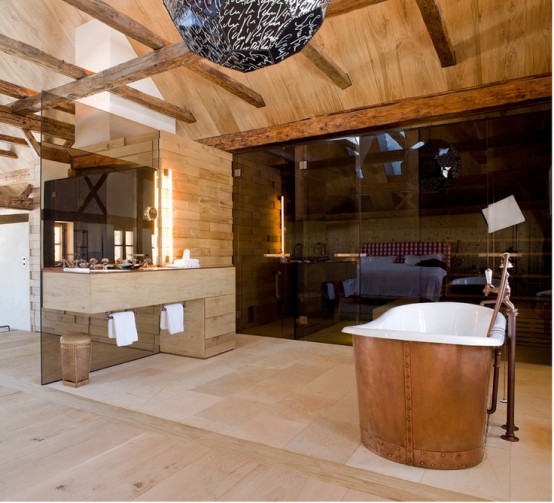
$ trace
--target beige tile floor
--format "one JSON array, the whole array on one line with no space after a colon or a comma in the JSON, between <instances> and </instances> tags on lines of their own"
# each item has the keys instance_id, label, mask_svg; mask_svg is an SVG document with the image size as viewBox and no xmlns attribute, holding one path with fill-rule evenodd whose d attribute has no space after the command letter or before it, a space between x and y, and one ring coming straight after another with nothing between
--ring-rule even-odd
<instances>
[{"instance_id":1,"label":"beige tile floor","mask_svg":"<svg viewBox=\"0 0 554 503\"><path fill-rule=\"evenodd\" d=\"M394 491L405 484L416 483L458 493L457 499L484 499L500 501L552 501L552 406L551 367L524 363L517 365L516 420L520 441L512 443L499 439L506 417L505 404L499 402L497 411L490 419L485 459L478 467L457 471L437 471L406 466L383 459L369 452L359 441L356 394L351 347L239 334L236 350L205 360L161 354L92 373L89 385L74 389L55 382L47 388L169 421L243 441L245 445L260 445L259 452L282 460L270 467L258 465L254 470L255 476L243 478L225 493L224 500L245 499L245 494L264 494L261 489L276 472L287 469L287 463L303 460L303 469L310 470L310 462L334 466L337 473L343 468L350 473L365 473L392 477L391 499L400 498ZM315 484L312 498L303 490L303 499L341 499L367 499L368 495L353 491L346 495L323 490ZM267 499L296 499L294 489L278 495L268 493ZM148 499L156 499L156 492L148 491ZM198 499L211 499L207 494L198 494ZM242 469L248 471L250 465L246 462ZM226 459L218 459L217 463L225 463ZM243 485L249 484L251 493Z\"/></svg>"}]
</instances>

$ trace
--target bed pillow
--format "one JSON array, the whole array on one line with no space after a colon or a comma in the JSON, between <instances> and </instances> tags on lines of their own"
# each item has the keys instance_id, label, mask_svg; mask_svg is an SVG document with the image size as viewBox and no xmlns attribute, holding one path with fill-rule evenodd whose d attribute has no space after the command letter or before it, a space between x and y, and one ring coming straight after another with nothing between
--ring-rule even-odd
<instances>
[{"instance_id":1,"label":"bed pillow","mask_svg":"<svg viewBox=\"0 0 554 503\"><path fill-rule=\"evenodd\" d=\"M405 258L404 263L408 265L417 265L419 262L433 259L445 262L444 261L444 254L440 254L417 255L406 255Z\"/></svg>"},{"instance_id":2,"label":"bed pillow","mask_svg":"<svg viewBox=\"0 0 554 503\"><path fill-rule=\"evenodd\" d=\"M374 265L389 264L395 263L397 257L393 255L394 256L376 256L362 257L361 259L361 263L365 265L370 264Z\"/></svg>"}]
</instances>

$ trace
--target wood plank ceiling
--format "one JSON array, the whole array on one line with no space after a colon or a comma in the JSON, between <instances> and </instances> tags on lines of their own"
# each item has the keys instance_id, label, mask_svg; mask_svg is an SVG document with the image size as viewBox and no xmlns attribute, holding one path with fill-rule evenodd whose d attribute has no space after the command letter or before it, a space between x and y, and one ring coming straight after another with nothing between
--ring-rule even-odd
<instances>
[{"instance_id":1,"label":"wood plank ceiling","mask_svg":"<svg viewBox=\"0 0 554 503\"><path fill-rule=\"evenodd\" d=\"M20 183L31 164L36 164L40 153L39 136L40 129L70 146L74 138L72 100L107 90L177 119L179 135L231 151L263 144L396 123L424 118L451 107L453 92L463 90L449 113L459 113L465 107L481 110L484 98L493 109L501 100L529 102L551 96L551 1L543 0L332 0L324 25L304 51L272 67L246 74L216 66L189 52L159 0L3 0L0 21L0 185ZM138 58L95 74L74 64L74 28L96 18L128 36ZM126 85L151 75L165 99L153 98ZM43 106L59 108L59 119L41 120L36 114ZM42 90L53 92L41 100Z\"/></svg>"}]
</instances>

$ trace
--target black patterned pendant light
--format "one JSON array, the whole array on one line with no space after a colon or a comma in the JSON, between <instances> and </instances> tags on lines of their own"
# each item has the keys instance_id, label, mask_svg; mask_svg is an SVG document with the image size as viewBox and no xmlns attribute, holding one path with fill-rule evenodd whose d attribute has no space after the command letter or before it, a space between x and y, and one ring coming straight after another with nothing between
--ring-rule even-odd
<instances>
[{"instance_id":1,"label":"black patterned pendant light","mask_svg":"<svg viewBox=\"0 0 554 503\"><path fill-rule=\"evenodd\" d=\"M171 18L191 51L217 64L244 72L248 72L277 63L298 52L307 44L322 24L329 0L162 0Z\"/></svg>"}]
</instances>

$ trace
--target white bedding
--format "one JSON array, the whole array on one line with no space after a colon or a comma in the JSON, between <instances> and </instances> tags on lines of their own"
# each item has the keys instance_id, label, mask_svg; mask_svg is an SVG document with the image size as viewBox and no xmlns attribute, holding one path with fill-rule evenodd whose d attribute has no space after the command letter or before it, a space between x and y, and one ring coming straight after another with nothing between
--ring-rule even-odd
<instances>
[{"instance_id":1,"label":"white bedding","mask_svg":"<svg viewBox=\"0 0 554 503\"><path fill-rule=\"evenodd\" d=\"M447 273L442 267L429 267L400 263L391 263L390 261L362 260L360 266L360 285L359 292L362 297L377 298L418 297L435 301L440 299L443 281Z\"/></svg>"}]
</instances>

